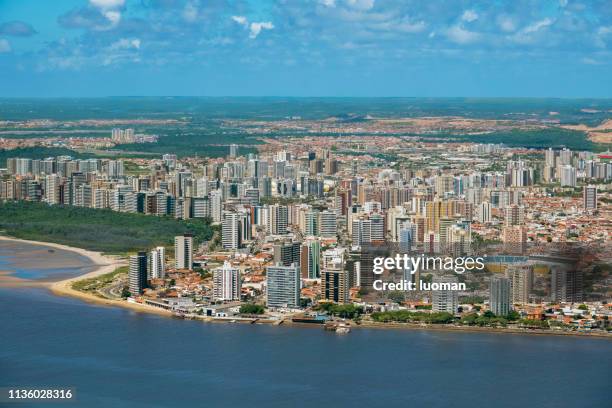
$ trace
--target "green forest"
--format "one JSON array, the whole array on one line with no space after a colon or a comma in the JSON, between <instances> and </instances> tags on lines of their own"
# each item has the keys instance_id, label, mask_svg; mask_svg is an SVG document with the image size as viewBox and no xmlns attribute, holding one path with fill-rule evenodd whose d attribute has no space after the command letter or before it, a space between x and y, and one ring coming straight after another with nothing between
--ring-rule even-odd
<instances>
[{"instance_id":1,"label":"green forest","mask_svg":"<svg viewBox=\"0 0 612 408\"><path fill-rule=\"evenodd\" d=\"M179 220L172 218L140 214L122 213L106 209L96 209L68 206L51 206L44 203L17 201L0 202L0 233L23 239L57 243L107 253L123 253L149 249L156 246L168 246L173 245L174 236L189 232L194 234L196 242L208 240L213 236L213 229L207 220Z\"/></svg>"}]
</instances>

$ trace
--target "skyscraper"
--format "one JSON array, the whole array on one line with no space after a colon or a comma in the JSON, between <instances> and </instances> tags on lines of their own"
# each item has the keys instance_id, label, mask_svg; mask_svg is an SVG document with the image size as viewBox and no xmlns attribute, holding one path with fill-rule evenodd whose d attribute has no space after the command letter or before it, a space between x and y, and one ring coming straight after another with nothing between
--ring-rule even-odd
<instances>
[{"instance_id":1,"label":"skyscraper","mask_svg":"<svg viewBox=\"0 0 612 408\"><path fill-rule=\"evenodd\" d=\"M300 264L300 242L297 241L293 242L283 242L273 245L274 263L281 264L285 266L289 266L293 264L298 265Z\"/></svg>"},{"instance_id":2,"label":"skyscraper","mask_svg":"<svg viewBox=\"0 0 612 408\"><path fill-rule=\"evenodd\" d=\"M216 300L222 300L227 301L240 300L240 292L241 286L239 269L235 268L227 261L225 261L223 266L213 270L213 298Z\"/></svg>"},{"instance_id":3,"label":"skyscraper","mask_svg":"<svg viewBox=\"0 0 612 408\"><path fill-rule=\"evenodd\" d=\"M349 280L348 271L344 270L344 266L342 260L339 258L335 258L330 262L328 263L326 268L323 270L321 278L321 295L327 300L342 304L349 302Z\"/></svg>"},{"instance_id":4,"label":"skyscraper","mask_svg":"<svg viewBox=\"0 0 612 408\"><path fill-rule=\"evenodd\" d=\"M584 209L588 211L597 209L597 186L590 185L584 186L583 191L583 201Z\"/></svg>"},{"instance_id":5,"label":"skyscraper","mask_svg":"<svg viewBox=\"0 0 612 408\"><path fill-rule=\"evenodd\" d=\"M229 147L229 154L230 158L236 158L238 155L238 145L234 144L231 144Z\"/></svg>"},{"instance_id":6,"label":"skyscraper","mask_svg":"<svg viewBox=\"0 0 612 408\"><path fill-rule=\"evenodd\" d=\"M223 212L222 233L222 243L224 249L236 250L241 246L239 214L234 212Z\"/></svg>"},{"instance_id":7,"label":"skyscraper","mask_svg":"<svg viewBox=\"0 0 612 408\"><path fill-rule=\"evenodd\" d=\"M432 312L445 312L455 314L458 309L458 292L453 290L432 290ZM434 276L432 282L437 283L458 283L458 280L456 276Z\"/></svg>"},{"instance_id":8,"label":"skyscraper","mask_svg":"<svg viewBox=\"0 0 612 408\"><path fill-rule=\"evenodd\" d=\"M300 295L300 273L298 265L285 266L278 264L266 268L267 281L267 306L277 308L295 308L299 307Z\"/></svg>"},{"instance_id":9,"label":"skyscraper","mask_svg":"<svg viewBox=\"0 0 612 408\"><path fill-rule=\"evenodd\" d=\"M576 187L576 170L573 166L569 165L565 165L561 167L560 182L561 186Z\"/></svg>"},{"instance_id":10,"label":"skyscraper","mask_svg":"<svg viewBox=\"0 0 612 408\"><path fill-rule=\"evenodd\" d=\"M529 297L533 284L533 270L531 266L527 265L510 265L506 271L506 277L508 278L510 285L510 299L512 303L520 303L524 304L529 302Z\"/></svg>"},{"instance_id":11,"label":"skyscraper","mask_svg":"<svg viewBox=\"0 0 612 408\"><path fill-rule=\"evenodd\" d=\"M147 252L138 252L138 255L131 255L129 259L129 267L128 278L129 290L132 296L137 296L142 293L147 284Z\"/></svg>"},{"instance_id":12,"label":"skyscraper","mask_svg":"<svg viewBox=\"0 0 612 408\"><path fill-rule=\"evenodd\" d=\"M151 266L150 271L150 275L152 279L163 279L165 276L165 248L160 246L151 251L150 256L150 262Z\"/></svg>"},{"instance_id":13,"label":"skyscraper","mask_svg":"<svg viewBox=\"0 0 612 408\"><path fill-rule=\"evenodd\" d=\"M190 234L183 234L185 235L175 237L175 269L185 269L192 270L193 264L193 236Z\"/></svg>"},{"instance_id":14,"label":"skyscraper","mask_svg":"<svg viewBox=\"0 0 612 408\"><path fill-rule=\"evenodd\" d=\"M491 278L490 289L490 309L496 316L507 316L510 310L510 280L504 277L496 277Z\"/></svg>"}]
</instances>

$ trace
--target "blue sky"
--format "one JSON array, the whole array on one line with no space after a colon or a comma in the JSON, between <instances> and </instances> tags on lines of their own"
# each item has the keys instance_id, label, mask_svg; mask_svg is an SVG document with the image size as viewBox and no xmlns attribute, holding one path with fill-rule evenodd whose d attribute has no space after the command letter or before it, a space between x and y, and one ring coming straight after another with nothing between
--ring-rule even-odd
<instances>
[{"instance_id":1,"label":"blue sky","mask_svg":"<svg viewBox=\"0 0 612 408\"><path fill-rule=\"evenodd\" d=\"M400 1L378 0L65 0L0 0L0 96L206 95L221 96L495 96L612 97L612 0L492 0L480 1L440 0Z\"/></svg>"}]
</instances>

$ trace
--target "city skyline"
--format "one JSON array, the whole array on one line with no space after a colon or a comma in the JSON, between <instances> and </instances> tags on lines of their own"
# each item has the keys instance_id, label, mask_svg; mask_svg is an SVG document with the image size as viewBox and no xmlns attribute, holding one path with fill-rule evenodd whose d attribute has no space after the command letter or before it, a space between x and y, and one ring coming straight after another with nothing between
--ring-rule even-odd
<instances>
[{"instance_id":1,"label":"city skyline","mask_svg":"<svg viewBox=\"0 0 612 408\"><path fill-rule=\"evenodd\" d=\"M0 81L3 96L99 96L124 95L247 96L295 96L554 97L612 97L610 71L612 35L612 6L606 1L579 2L570 0L534 2L414 2L370 0L324 0L303 2L243 1L232 2L99 0L54 2L26 1L0 3L0 66L5 73Z\"/></svg>"}]
</instances>

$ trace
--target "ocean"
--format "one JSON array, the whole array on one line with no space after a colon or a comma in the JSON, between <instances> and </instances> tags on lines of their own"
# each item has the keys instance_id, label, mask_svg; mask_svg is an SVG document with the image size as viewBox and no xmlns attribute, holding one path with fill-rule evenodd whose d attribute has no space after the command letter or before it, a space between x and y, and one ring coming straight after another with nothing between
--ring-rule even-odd
<instances>
[{"instance_id":1,"label":"ocean","mask_svg":"<svg viewBox=\"0 0 612 408\"><path fill-rule=\"evenodd\" d=\"M612 344L606 339L486 333L466 333L414 330L356 329L346 336L324 331L320 328L207 323L162 317L119 308L94 305L70 298L58 297L41 288L0 288L0 326L0 387L37 388L70 388L75 390L76 401L49 405L44 402L37 404L20 403L13 406L155 407L260 407L385 407L400 406L423 407L606 407L610 406L609 387L611 382ZM14 258L0 251L0 263L5 267Z\"/></svg>"}]
</instances>

